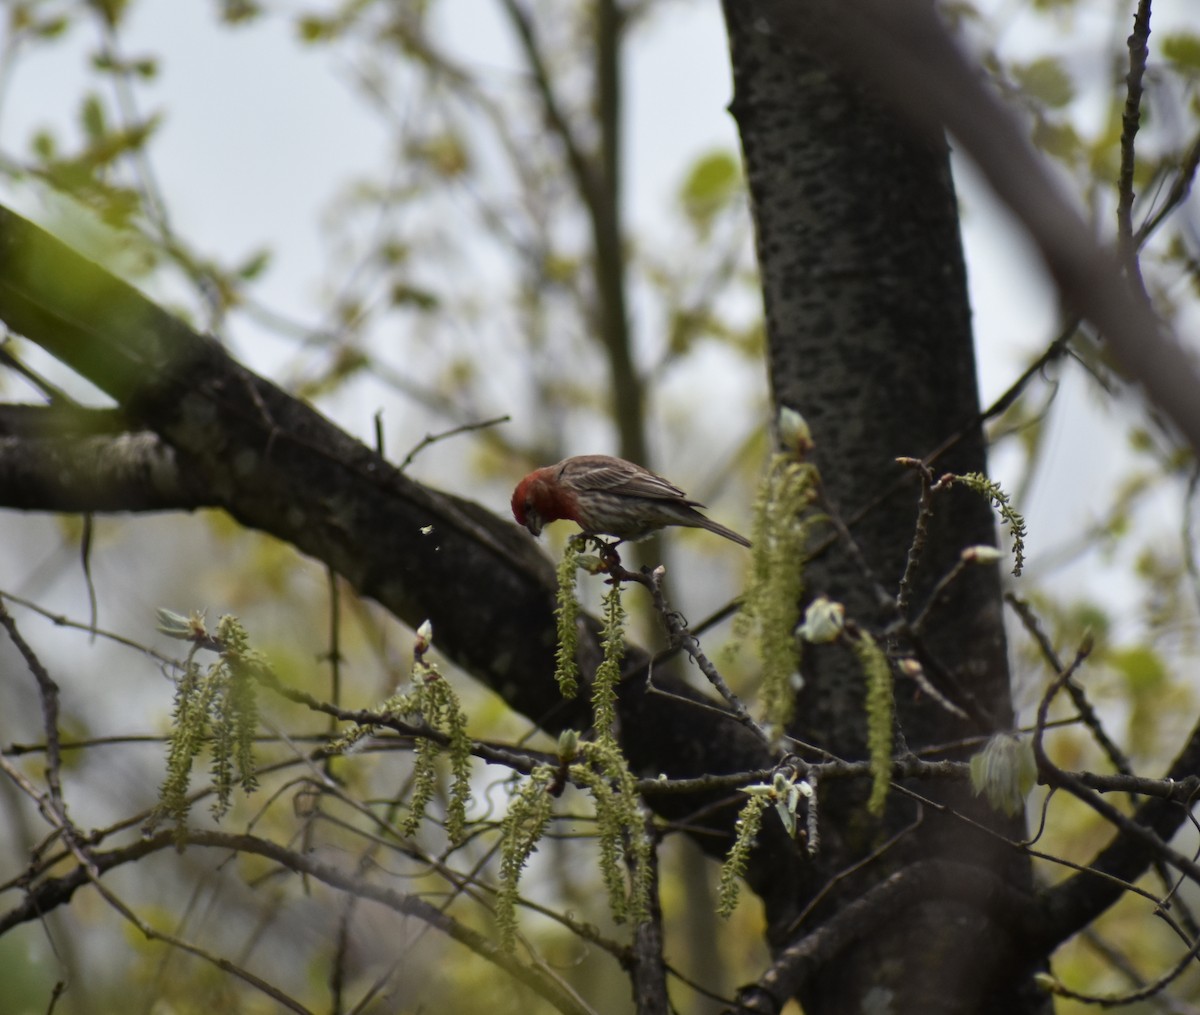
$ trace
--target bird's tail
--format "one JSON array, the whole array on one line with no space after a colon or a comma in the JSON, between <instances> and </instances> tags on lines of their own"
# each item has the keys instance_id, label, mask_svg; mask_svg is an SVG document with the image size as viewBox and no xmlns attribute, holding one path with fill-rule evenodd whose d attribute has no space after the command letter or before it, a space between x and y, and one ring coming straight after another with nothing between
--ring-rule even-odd
<instances>
[{"instance_id":1,"label":"bird's tail","mask_svg":"<svg viewBox=\"0 0 1200 1015\"><path fill-rule=\"evenodd\" d=\"M743 536L729 528L703 515L699 515L698 525L703 528L748 548L751 546L751 542Z\"/></svg>"}]
</instances>

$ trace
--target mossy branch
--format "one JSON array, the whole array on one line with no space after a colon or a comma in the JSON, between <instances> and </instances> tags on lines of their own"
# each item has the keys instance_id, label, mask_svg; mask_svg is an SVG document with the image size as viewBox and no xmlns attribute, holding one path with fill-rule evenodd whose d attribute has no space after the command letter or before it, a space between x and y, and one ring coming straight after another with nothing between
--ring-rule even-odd
<instances>
[{"instance_id":1,"label":"mossy branch","mask_svg":"<svg viewBox=\"0 0 1200 1015\"><path fill-rule=\"evenodd\" d=\"M540 765L514 790L501 829L500 889L496 900L496 918L503 947L511 948L518 928L515 915L519 878L552 816L553 802L567 780L586 791L593 801L598 832L599 864L614 921L639 923L648 917L653 873L652 860L653 842L647 833L636 781L614 741L580 742L573 736L559 746L564 753L561 768ZM627 885L625 867L630 871Z\"/></svg>"},{"instance_id":2,"label":"mossy branch","mask_svg":"<svg viewBox=\"0 0 1200 1015\"><path fill-rule=\"evenodd\" d=\"M508 951L512 951L517 931L517 924L515 911L520 875L542 836L552 816L553 797L548 789L556 777L555 768L547 765L535 768L526 779L521 782L509 801L507 812L501 825L500 868L500 887L496 898L495 911L501 946Z\"/></svg>"},{"instance_id":3,"label":"mossy branch","mask_svg":"<svg viewBox=\"0 0 1200 1015\"><path fill-rule=\"evenodd\" d=\"M229 809L235 784L248 794L257 787L253 747L258 725L256 675L267 666L264 657L250 649L247 634L236 617L224 616L218 622L216 635L209 635L199 614L186 618L160 610L159 631L193 643L184 672L177 682L171 732L168 739L167 773L159 793L159 802L146 825L150 830L163 820L171 820L182 836L190 807L188 796L192 765L207 744L210 753L212 778L215 795L211 813L219 820ZM202 647L218 651L218 660L203 672L195 661L195 655Z\"/></svg>"},{"instance_id":4,"label":"mossy branch","mask_svg":"<svg viewBox=\"0 0 1200 1015\"><path fill-rule=\"evenodd\" d=\"M718 914L724 917L731 915L736 906L740 888L762 821L763 814L771 802L767 794L752 793L743 806L735 825L735 841L728 854L721 870L718 891Z\"/></svg>"},{"instance_id":5,"label":"mossy branch","mask_svg":"<svg viewBox=\"0 0 1200 1015\"><path fill-rule=\"evenodd\" d=\"M872 636L860 628L851 639L851 645L865 675L866 691L867 742L872 780L872 786L867 806L870 813L880 815L885 806L890 784L894 735L894 689L891 667L886 655Z\"/></svg>"},{"instance_id":6,"label":"mossy branch","mask_svg":"<svg viewBox=\"0 0 1200 1015\"><path fill-rule=\"evenodd\" d=\"M739 642L754 642L762 664L760 697L766 720L782 730L791 717L795 692L794 679L799 670L799 647L794 634L799 620L803 583L803 563L810 536L820 517L809 511L816 498L818 475L814 466L782 452L771 459L757 495L752 532L752 550L750 574L741 609L734 623L734 637Z\"/></svg>"},{"instance_id":7,"label":"mossy branch","mask_svg":"<svg viewBox=\"0 0 1200 1015\"><path fill-rule=\"evenodd\" d=\"M635 778L615 742L601 741L580 744L582 763L571 766L571 776L591 793L595 805L600 845L600 862L613 916L618 923L628 919L637 925L647 917L652 879L652 843L646 832L641 800ZM628 858L631 877L627 891L621 859Z\"/></svg>"},{"instance_id":8,"label":"mossy branch","mask_svg":"<svg viewBox=\"0 0 1200 1015\"><path fill-rule=\"evenodd\" d=\"M626 615L622 603L620 582L614 582L603 598L603 658L595 673L592 692L593 722L599 740L615 746L616 706L616 694L621 675L624 640L623 628Z\"/></svg>"},{"instance_id":9,"label":"mossy branch","mask_svg":"<svg viewBox=\"0 0 1200 1015\"><path fill-rule=\"evenodd\" d=\"M579 545L575 539L569 539L557 568L557 604L555 612L557 631L557 644L555 678L564 697L568 699L574 698L578 692L578 663L577 659L578 639L578 619L580 608L576 592Z\"/></svg>"}]
</instances>

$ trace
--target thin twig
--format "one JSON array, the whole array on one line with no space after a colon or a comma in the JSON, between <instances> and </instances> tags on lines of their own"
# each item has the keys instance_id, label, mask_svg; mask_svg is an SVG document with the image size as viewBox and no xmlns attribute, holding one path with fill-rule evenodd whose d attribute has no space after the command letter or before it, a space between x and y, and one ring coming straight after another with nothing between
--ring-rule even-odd
<instances>
[{"instance_id":1,"label":"thin twig","mask_svg":"<svg viewBox=\"0 0 1200 1015\"><path fill-rule=\"evenodd\" d=\"M63 614L55 613L22 596L0 589L0 604L5 600L17 604L38 614L58 626L79 630L136 650L154 659L165 667L178 669L183 666L178 660L157 651L124 635L94 627L89 624L74 620Z\"/></svg>"},{"instance_id":2,"label":"thin twig","mask_svg":"<svg viewBox=\"0 0 1200 1015\"><path fill-rule=\"evenodd\" d=\"M409 452L397 468L397 471L403 473L421 451L435 443L460 434L492 427L510 421L511 417L507 414L481 421L466 423L435 434L426 434Z\"/></svg>"},{"instance_id":3,"label":"thin twig","mask_svg":"<svg viewBox=\"0 0 1200 1015\"><path fill-rule=\"evenodd\" d=\"M1118 183L1118 200L1117 215L1119 248L1126 272L1132 284L1145 296L1145 290L1138 263L1132 221L1134 197L1134 176L1136 165L1135 140L1140 124L1140 106L1143 93L1142 84L1148 58L1148 41L1150 33L1151 0L1139 0L1132 31L1127 41L1129 53L1129 68L1126 78L1126 99L1122 118L1121 153Z\"/></svg>"},{"instance_id":4,"label":"thin twig","mask_svg":"<svg viewBox=\"0 0 1200 1015\"><path fill-rule=\"evenodd\" d=\"M805 920L832 891L836 885L877 861L905 838L916 831L924 822L924 811L919 808L916 818L862 858L852 863L835 874L807 903L801 911L787 926L787 935L794 934Z\"/></svg>"},{"instance_id":5,"label":"thin twig","mask_svg":"<svg viewBox=\"0 0 1200 1015\"><path fill-rule=\"evenodd\" d=\"M1105 755L1117 770L1124 775L1130 776L1134 774L1131 762L1107 733L1098 714L1092 706L1082 687L1068 675L1065 681L1065 686L1081 720L1087 727ZM1004 598L1014 610L1026 631L1033 638L1046 662L1056 674L1064 673L1064 665L1040 624L1030 605L1011 592L1006 592Z\"/></svg>"},{"instance_id":6,"label":"thin twig","mask_svg":"<svg viewBox=\"0 0 1200 1015\"><path fill-rule=\"evenodd\" d=\"M46 782L49 792L51 806L65 819L65 806L61 783L61 750L58 724L59 716L59 688L36 654L20 633L13 619L0 599L0 623L19 652L37 683L46 742Z\"/></svg>"},{"instance_id":7,"label":"thin twig","mask_svg":"<svg viewBox=\"0 0 1200 1015\"><path fill-rule=\"evenodd\" d=\"M1190 193L1197 171L1200 166L1200 134L1198 134L1184 155L1174 181L1162 206L1140 226L1135 236L1139 250L1149 237L1175 209L1183 203Z\"/></svg>"},{"instance_id":8,"label":"thin twig","mask_svg":"<svg viewBox=\"0 0 1200 1015\"><path fill-rule=\"evenodd\" d=\"M896 599L896 608L902 616L906 616L912 593L912 583L927 541L929 524L933 513L933 473L927 464L919 460L906 457L896 459L900 465L917 471L921 482L921 491L918 503L918 512L914 528L914 533L907 555L905 569L899 583ZM913 626L916 630L918 626L914 621Z\"/></svg>"},{"instance_id":9,"label":"thin twig","mask_svg":"<svg viewBox=\"0 0 1200 1015\"><path fill-rule=\"evenodd\" d=\"M1052 700L1067 683L1089 654L1091 646L1086 641L1076 653L1072 661L1049 685L1039 705L1032 745L1040 776L1047 785L1061 787L1084 803L1115 827L1120 833L1148 847L1159 857L1196 883L1200 884L1200 863L1185 856L1172 847L1151 829L1128 817L1098 794L1086 786L1080 778L1060 768L1051 761L1045 751L1043 740L1044 725ZM1191 940L1190 936L1184 934L1185 940Z\"/></svg>"},{"instance_id":10,"label":"thin twig","mask_svg":"<svg viewBox=\"0 0 1200 1015\"><path fill-rule=\"evenodd\" d=\"M421 919L536 992L559 1011L573 1015L595 1015L594 1011L560 977L542 964L526 964L506 952L483 933L441 913L434 905L417 895L406 894L350 874L309 854L302 854L257 836L188 829L184 834L188 845L226 850L263 857L297 874L303 873L339 891L348 892L376 902L396 912ZM50 878L30 888L21 902L0 917L0 932L17 924L43 918L45 912L67 902L75 891L92 880L82 865ZM98 875L174 846L178 832L172 828L123 847L92 855L90 861Z\"/></svg>"},{"instance_id":11,"label":"thin twig","mask_svg":"<svg viewBox=\"0 0 1200 1015\"><path fill-rule=\"evenodd\" d=\"M621 569L621 580L632 580L643 584L651 593L655 610L662 619L671 643L684 650L733 711L731 716L753 731L767 745L773 740L765 728L754 719L745 705L727 684L717 668L702 650L698 639L689 631L686 619L683 615L668 606L662 587L665 568L661 565L649 574L631 572Z\"/></svg>"}]
</instances>

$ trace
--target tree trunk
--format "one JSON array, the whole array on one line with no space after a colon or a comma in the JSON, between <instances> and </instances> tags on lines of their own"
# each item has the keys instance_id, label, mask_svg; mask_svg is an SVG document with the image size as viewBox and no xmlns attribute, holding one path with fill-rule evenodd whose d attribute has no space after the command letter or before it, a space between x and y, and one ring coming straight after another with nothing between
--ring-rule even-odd
<instances>
[{"instance_id":1,"label":"tree trunk","mask_svg":"<svg viewBox=\"0 0 1200 1015\"><path fill-rule=\"evenodd\" d=\"M735 87L732 109L740 130L756 228L774 404L799 410L810 424L825 492L852 534L870 575L841 542L806 565L808 595L826 594L846 605L847 616L879 635L897 619L876 594L876 583L895 597L913 539L920 489L917 473L897 465L898 456L924 458L961 430L963 439L934 462L935 473L985 471L965 273L947 148L913 137L860 86L813 53L780 39L764 6L726 1ZM929 897L891 912L878 912L809 980L800 997L808 1015L884 1009L907 1012L1037 1011L1042 1003L1028 998L1029 974L1013 951L1011 936L987 902ZM772 946L778 952L809 935L841 907L913 862L941 858L982 866L1020 893L1029 890L1029 864L1016 851L958 819L895 794L881 823L868 817L864 794L840 785L821 791L822 849L799 891L765 891ZM932 682L971 716L958 718L905 680L896 683L898 745L914 750L1012 726L999 577L995 567L976 566L956 581L953 594L934 610L920 642L899 645L914 652ZM866 756L863 681L851 653L833 646L807 652L792 734L845 759ZM952 568L964 546L994 543L994 524L987 501L964 491L937 494L927 545L914 581L908 620L926 604L934 584ZM1003 820L962 790L915 783L908 787L1014 839L1022 837L1022 822ZM916 822L893 846L853 875L830 885L834 877ZM821 890L826 892L813 912L795 926L798 914Z\"/></svg>"}]
</instances>

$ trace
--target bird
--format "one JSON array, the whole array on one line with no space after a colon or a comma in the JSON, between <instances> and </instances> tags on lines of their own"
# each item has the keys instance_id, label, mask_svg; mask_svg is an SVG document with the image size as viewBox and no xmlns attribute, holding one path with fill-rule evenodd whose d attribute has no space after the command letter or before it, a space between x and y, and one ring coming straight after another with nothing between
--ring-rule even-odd
<instances>
[{"instance_id":1,"label":"bird","mask_svg":"<svg viewBox=\"0 0 1200 1015\"><path fill-rule=\"evenodd\" d=\"M547 523L563 519L577 522L585 534L613 536L620 542L639 540L668 525L703 528L748 548L751 541L697 511L702 506L670 482L639 465L620 458L604 455L579 455L532 471L517 484L510 503L515 520L536 537Z\"/></svg>"}]
</instances>

